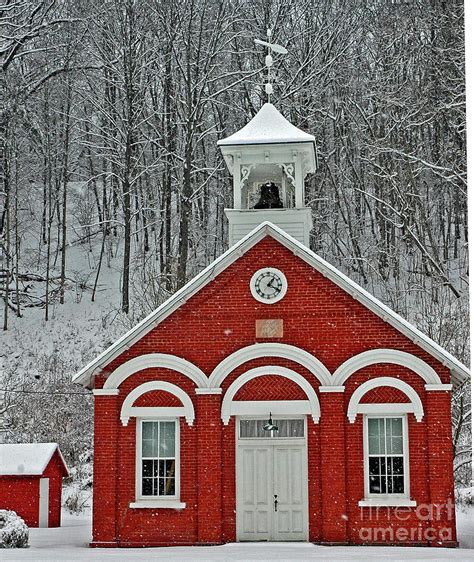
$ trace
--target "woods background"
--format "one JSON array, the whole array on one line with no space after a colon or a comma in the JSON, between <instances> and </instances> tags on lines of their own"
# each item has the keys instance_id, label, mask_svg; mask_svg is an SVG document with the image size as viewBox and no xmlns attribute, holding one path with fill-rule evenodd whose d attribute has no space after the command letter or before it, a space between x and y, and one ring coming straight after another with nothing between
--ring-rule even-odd
<instances>
[{"instance_id":1,"label":"woods background","mask_svg":"<svg viewBox=\"0 0 474 562\"><path fill-rule=\"evenodd\" d=\"M2 0L0 6L0 258L0 287L4 330L0 343L0 439L7 441L58 441L73 467L78 489L67 500L80 506L90 480L92 401L89 394L70 383L70 376L118 336L156 307L226 249L227 227L223 209L232 206L232 184L215 142L242 127L263 104L264 52L252 42L274 28L273 39L288 48L290 54L276 58L274 104L291 122L317 138L318 170L306 183L307 204L314 213L310 247L463 361L469 362L463 2L459 0L107 0ZM457 484L467 484L470 477L470 421L468 384L455 393L453 416Z\"/></svg>"}]
</instances>

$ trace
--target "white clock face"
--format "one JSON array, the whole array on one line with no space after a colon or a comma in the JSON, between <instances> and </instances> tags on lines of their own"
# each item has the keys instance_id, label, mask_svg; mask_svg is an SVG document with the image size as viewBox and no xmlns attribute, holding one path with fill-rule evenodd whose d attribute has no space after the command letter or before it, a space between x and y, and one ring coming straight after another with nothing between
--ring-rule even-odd
<instances>
[{"instance_id":1,"label":"white clock face","mask_svg":"<svg viewBox=\"0 0 474 562\"><path fill-rule=\"evenodd\" d=\"M260 302L269 304L273 304L279 301L285 296L287 289L287 281L285 275L278 269L266 267L268 268L263 268L254 273L250 282L250 287L253 297Z\"/></svg>"}]
</instances>

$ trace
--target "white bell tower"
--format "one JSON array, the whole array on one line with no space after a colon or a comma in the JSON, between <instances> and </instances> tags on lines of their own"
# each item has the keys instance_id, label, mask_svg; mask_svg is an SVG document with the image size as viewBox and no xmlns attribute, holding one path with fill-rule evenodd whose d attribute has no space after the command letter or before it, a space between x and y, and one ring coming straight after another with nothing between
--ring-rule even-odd
<instances>
[{"instance_id":1,"label":"white bell tower","mask_svg":"<svg viewBox=\"0 0 474 562\"><path fill-rule=\"evenodd\" d=\"M311 208L305 207L304 194L304 180L307 174L316 170L315 151L315 137L293 126L271 103L265 103L252 120L240 130L232 135L218 142L228 168L233 177L233 209L225 209L229 222L229 244L233 245L262 222L270 221L304 244L309 247L309 234L312 227ZM267 198L262 205L262 194L266 184L277 199L277 203Z\"/></svg>"}]
</instances>

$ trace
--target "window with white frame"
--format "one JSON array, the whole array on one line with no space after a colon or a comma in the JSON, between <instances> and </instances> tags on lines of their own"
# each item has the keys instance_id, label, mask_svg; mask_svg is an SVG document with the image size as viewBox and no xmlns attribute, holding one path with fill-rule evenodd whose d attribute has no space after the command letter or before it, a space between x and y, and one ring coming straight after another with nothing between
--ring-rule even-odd
<instances>
[{"instance_id":1,"label":"window with white frame","mask_svg":"<svg viewBox=\"0 0 474 562\"><path fill-rule=\"evenodd\" d=\"M240 430L239 435L240 439L251 439L262 438L266 439L271 438L301 438L305 436L305 423L303 418L299 419L277 419L273 420L274 425L277 429L269 431L264 429L264 427L267 423L267 419L244 419L240 420Z\"/></svg>"},{"instance_id":2,"label":"window with white frame","mask_svg":"<svg viewBox=\"0 0 474 562\"><path fill-rule=\"evenodd\" d=\"M165 499L174 499L179 497L179 443L178 439L179 427L177 420L140 420L139 426L137 454L137 496L144 499L160 498Z\"/></svg>"},{"instance_id":3,"label":"window with white frame","mask_svg":"<svg viewBox=\"0 0 474 562\"><path fill-rule=\"evenodd\" d=\"M364 429L365 433L364 461L365 467L365 483L366 497L379 497L383 496L400 497L408 497L409 491L407 437L407 423L406 416L365 416Z\"/></svg>"}]
</instances>

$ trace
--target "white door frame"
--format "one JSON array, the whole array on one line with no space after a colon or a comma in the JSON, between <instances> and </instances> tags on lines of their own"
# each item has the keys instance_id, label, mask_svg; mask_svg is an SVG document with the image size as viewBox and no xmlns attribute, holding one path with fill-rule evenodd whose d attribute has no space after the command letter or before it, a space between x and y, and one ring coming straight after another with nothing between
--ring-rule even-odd
<instances>
[{"instance_id":1,"label":"white door frame","mask_svg":"<svg viewBox=\"0 0 474 562\"><path fill-rule=\"evenodd\" d=\"M235 425L236 437L235 462L236 492L235 503L236 501L236 539L238 542L242 540L240 537L242 533L241 524L241 517L239 516L240 504L239 499L242 487L239 463L240 458L239 449L251 447L259 448L268 447L301 447L303 454L303 489L305 509L303 510L304 518L303 523L305 528L304 539L298 542L309 541L309 493L308 470L308 447L307 416L272 413L273 419L304 419L304 438L248 438L240 439L240 420L251 419L267 419L268 416L255 415L237 416ZM273 517L272 532L274 532L275 524L275 519ZM274 540L278 541L278 539L269 539Z\"/></svg>"},{"instance_id":2,"label":"white door frame","mask_svg":"<svg viewBox=\"0 0 474 562\"><path fill-rule=\"evenodd\" d=\"M42 528L47 528L49 525L49 490L50 478L39 478L39 509L38 526Z\"/></svg>"}]
</instances>

